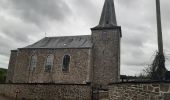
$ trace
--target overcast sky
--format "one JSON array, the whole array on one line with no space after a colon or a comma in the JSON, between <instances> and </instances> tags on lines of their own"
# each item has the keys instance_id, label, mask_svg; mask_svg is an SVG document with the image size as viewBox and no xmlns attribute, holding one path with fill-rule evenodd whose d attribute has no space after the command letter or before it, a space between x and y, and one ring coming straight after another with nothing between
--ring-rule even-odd
<instances>
[{"instance_id":1,"label":"overcast sky","mask_svg":"<svg viewBox=\"0 0 170 100\"><path fill-rule=\"evenodd\" d=\"M98 24L103 6L104 0L0 0L0 63L0 67L4 68L8 67L9 58L10 54L10 50L20 48L31 44L44 37L46 32L48 36L59 36L82 35L90 35L91 33L90 29ZM131 75L135 75L139 74L142 70L150 64L154 58L155 53L157 50L157 44L156 21L155 0L115 0L115 6L118 25L122 26L122 36L123 34L121 45L121 74ZM170 33L170 0L161 0L162 22L163 30L164 50L166 58L166 67L170 70Z\"/></svg>"}]
</instances>

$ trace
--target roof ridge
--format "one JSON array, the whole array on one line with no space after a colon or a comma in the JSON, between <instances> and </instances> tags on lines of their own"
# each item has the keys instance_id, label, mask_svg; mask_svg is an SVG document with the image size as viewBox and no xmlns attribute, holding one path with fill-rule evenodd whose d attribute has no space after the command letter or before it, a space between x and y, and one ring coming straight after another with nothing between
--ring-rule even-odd
<instances>
[{"instance_id":1,"label":"roof ridge","mask_svg":"<svg viewBox=\"0 0 170 100\"><path fill-rule=\"evenodd\" d=\"M88 36L92 36L90 35L76 35L72 36L57 36L45 37L46 38L54 38L67 37L79 37Z\"/></svg>"}]
</instances>

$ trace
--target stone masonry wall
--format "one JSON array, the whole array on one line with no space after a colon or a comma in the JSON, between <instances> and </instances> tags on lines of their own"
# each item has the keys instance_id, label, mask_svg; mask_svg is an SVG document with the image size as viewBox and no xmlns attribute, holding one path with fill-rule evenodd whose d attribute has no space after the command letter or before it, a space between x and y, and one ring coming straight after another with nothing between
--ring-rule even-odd
<instances>
[{"instance_id":1,"label":"stone masonry wall","mask_svg":"<svg viewBox=\"0 0 170 100\"><path fill-rule=\"evenodd\" d=\"M109 86L109 97L110 99L108 100L170 100L170 82L155 82L149 83L145 82L147 83L119 83L113 84Z\"/></svg>"},{"instance_id":2,"label":"stone masonry wall","mask_svg":"<svg viewBox=\"0 0 170 100\"><path fill-rule=\"evenodd\" d=\"M16 63L17 51L18 50L11 50L11 53L8 67L7 75L6 82L12 82L13 80L14 71Z\"/></svg>"},{"instance_id":3,"label":"stone masonry wall","mask_svg":"<svg viewBox=\"0 0 170 100\"><path fill-rule=\"evenodd\" d=\"M20 91L19 92L17 97L22 100L91 100L91 89L90 85L71 85L64 84L66 85L58 84L0 84L0 95L3 95L9 97L15 98L16 96L16 91Z\"/></svg>"},{"instance_id":4,"label":"stone masonry wall","mask_svg":"<svg viewBox=\"0 0 170 100\"><path fill-rule=\"evenodd\" d=\"M91 65L91 49L87 48L88 49L23 49L18 51L18 53L16 65L15 69L13 82L16 83L66 83L83 84L87 82L91 81L92 66ZM45 72L45 63L46 59L49 54L55 55L54 56L54 60L51 72ZM63 58L66 54L70 55L71 60L70 58L69 71L67 72L63 72L62 70ZM37 62L36 67L34 71L30 71L29 69L31 56L33 55L34 53L37 57Z\"/></svg>"}]
</instances>

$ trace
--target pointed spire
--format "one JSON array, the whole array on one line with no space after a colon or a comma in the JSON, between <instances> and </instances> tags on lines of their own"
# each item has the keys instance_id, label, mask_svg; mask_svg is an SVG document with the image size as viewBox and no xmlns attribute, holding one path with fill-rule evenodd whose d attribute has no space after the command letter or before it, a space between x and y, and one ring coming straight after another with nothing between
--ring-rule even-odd
<instances>
[{"instance_id":1,"label":"pointed spire","mask_svg":"<svg viewBox=\"0 0 170 100\"><path fill-rule=\"evenodd\" d=\"M117 26L116 16L115 12L114 1L112 0L105 0L104 6L103 9L100 20L99 25L96 27L112 27Z\"/></svg>"}]
</instances>

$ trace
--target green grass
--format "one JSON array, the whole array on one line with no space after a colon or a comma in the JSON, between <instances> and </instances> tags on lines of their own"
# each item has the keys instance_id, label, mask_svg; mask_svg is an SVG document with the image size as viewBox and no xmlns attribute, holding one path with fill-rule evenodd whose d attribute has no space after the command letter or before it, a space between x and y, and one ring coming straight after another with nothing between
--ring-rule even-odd
<instances>
[{"instance_id":1,"label":"green grass","mask_svg":"<svg viewBox=\"0 0 170 100\"><path fill-rule=\"evenodd\" d=\"M7 69L0 68L0 83L4 83L6 78L7 73Z\"/></svg>"}]
</instances>

